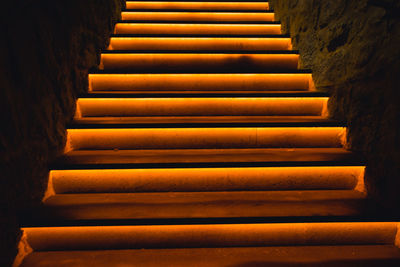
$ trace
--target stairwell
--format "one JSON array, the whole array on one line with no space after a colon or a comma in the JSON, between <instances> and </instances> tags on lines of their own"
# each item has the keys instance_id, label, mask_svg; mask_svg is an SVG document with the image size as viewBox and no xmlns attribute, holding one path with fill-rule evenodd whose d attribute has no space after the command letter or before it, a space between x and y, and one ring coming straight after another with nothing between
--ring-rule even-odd
<instances>
[{"instance_id":1,"label":"stairwell","mask_svg":"<svg viewBox=\"0 0 400 267\"><path fill-rule=\"evenodd\" d=\"M128 1L106 51L102 52L100 70L89 75L89 92L78 99L75 119L68 129L68 138L64 156L51 166L49 182L42 209L35 212L40 221L25 228L16 265L29 266L283 266L289 265L376 266L400 264L398 222L373 222L367 220L368 197L363 180L365 164L362 158L346 149L346 127L340 122L329 120L327 108L328 95L314 89L310 70L298 70L299 53L292 50L290 36L282 35L280 26L266 2L210 2Z\"/></svg>"}]
</instances>

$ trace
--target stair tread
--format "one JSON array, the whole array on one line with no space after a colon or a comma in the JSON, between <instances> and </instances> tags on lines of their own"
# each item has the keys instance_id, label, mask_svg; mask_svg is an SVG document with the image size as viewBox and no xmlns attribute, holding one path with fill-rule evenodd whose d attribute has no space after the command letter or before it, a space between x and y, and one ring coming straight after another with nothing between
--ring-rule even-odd
<instances>
[{"instance_id":1,"label":"stair tread","mask_svg":"<svg viewBox=\"0 0 400 267\"><path fill-rule=\"evenodd\" d=\"M161 12L176 12L181 13L179 12L190 13L273 13L274 11L270 9L269 10L265 9L266 10L252 9L245 9L247 10L241 9L207 9L201 8L195 9L165 8L154 9L136 8L127 8L122 10L122 12L156 12L154 13Z\"/></svg>"},{"instance_id":2,"label":"stair tread","mask_svg":"<svg viewBox=\"0 0 400 267\"><path fill-rule=\"evenodd\" d=\"M227 38L227 39L231 38L250 39L254 38L261 39L269 39L290 38L290 36L283 34L243 34L239 35L221 34L180 34L173 33L169 34L113 34L109 37L114 38L132 38L139 37L153 38L151 37L158 38L156 37L163 38L173 38L177 37L194 38L192 37L206 38L210 37L211 38Z\"/></svg>"},{"instance_id":3,"label":"stair tread","mask_svg":"<svg viewBox=\"0 0 400 267\"><path fill-rule=\"evenodd\" d=\"M147 150L79 150L69 152L59 158L53 165L54 168L84 168L89 166L98 167L103 166L113 167L132 165L153 165L157 166L172 165L204 165L208 166L217 165L231 165L240 166L244 165L289 166L316 165L358 165L363 164L363 160L361 156L348 151L342 148L297 148L295 149L179 149Z\"/></svg>"},{"instance_id":4,"label":"stair tread","mask_svg":"<svg viewBox=\"0 0 400 267\"><path fill-rule=\"evenodd\" d=\"M284 126L294 127L297 126L343 126L343 123L320 116L146 116L142 117L86 117L74 119L73 123L69 125L69 128L75 128L90 127L94 128L111 127L126 127L138 125L155 125L159 124L164 125L186 125L190 124L195 125L200 125L215 124L219 127L225 126L228 124L253 125Z\"/></svg>"},{"instance_id":5,"label":"stair tread","mask_svg":"<svg viewBox=\"0 0 400 267\"><path fill-rule=\"evenodd\" d=\"M187 20L181 21L183 20L171 20L167 21L163 20L150 20L130 19L126 19L124 20L120 20L116 22L119 23L164 23L185 24L236 24L251 24L266 25L270 25L268 24L274 25L281 24L281 22L279 21L261 21L254 20L232 21L228 21L230 20L223 21L203 20L204 21Z\"/></svg>"},{"instance_id":6,"label":"stair tread","mask_svg":"<svg viewBox=\"0 0 400 267\"><path fill-rule=\"evenodd\" d=\"M251 1L248 2L244 1L235 2L215 1L206 1L204 2L194 1L146 1L126 1L126 9L139 9L139 8L148 10L161 9L175 9L182 10L186 9L219 10L269 10L269 2Z\"/></svg>"},{"instance_id":7,"label":"stair tread","mask_svg":"<svg viewBox=\"0 0 400 267\"><path fill-rule=\"evenodd\" d=\"M165 75L183 75L181 76L188 75L193 75L197 76L208 75L212 76L221 74L226 76L231 75L244 76L247 74L251 75L252 74L256 75L281 74L311 74L312 72L311 70L307 69L283 70L275 70L277 71L271 70L266 71L264 70L257 71L252 69L248 72L244 71L240 72L233 72L225 71L209 73L209 72L196 73L190 72L180 72L172 71L170 72L160 71L148 73L149 72L141 73L132 73L131 71L119 70L103 70L97 69L99 70L93 70L88 74L114 74L119 75L117 74L136 75L150 75L154 74Z\"/></svg>"},{"instance_id":8,"label":"stair tread","mask_svg":"<svg viewBox=\"0 0 400 267\"><path fill-rule=\"evenodd\" d=\"M57 194L49 198L44 202L46 214L54 219L78 220L105 219L154 219L177 218L226 218L249 217L282 217L305 216L353 216L362 214L362 207L366 197L365 193L352 190L306 190L304 191L259 191L203 192L121 193Z\"/></svg>"},{"instance_id":9,"label":"stair tread","mask_svg":"<svg viewBox=\"0 0 400 267\"><path fill-rule=\"evenodd\" d=\"M122 11L121 16L121 20L146 20L151 21L155 20L172 21L239 21L274 21L274 14L272 10L268 10L260 12L249 12L243 11L225 12L221 11L211 12L209 10L205 10L200 12L196 11L176 12L167 12L163 10L159 11L147 10L145 11Z\"/></svg>"},{"instance_id":10,"label":"stair tread","mask_svg":"<svg viewBox=\"0 0 400 267\"><path fill-rule=\"evenodd\" d=\"M145 97L149 96L154 97L180 97L178 96L185 97L189 96L204 97L224 97L228 96L233 97L237 96L270 97L329 97L329 93L314 91L96 91L98 92L92 91L87 93L79 95L80 98L105 97Z\"/></svg>"},{"instance_id":11,"label":"stair tread","mask_svg":"<svg viewBox=\"0 0 400 267\"><path fill-rule=\"evenodd\" d=\"M261 54L299 54L299 50L258 50L254 51L248 50L242 50L238 51L226 50L203 51L193 50L181 50L177 51L169 50L152 50L148 51L142 50L141 51L135 50L103 50L101 54L221 54L225 55L238 54L238 55L245 54L256 54L254 55Z\"/></svg>"},{"instance_id":12,"label":"stair tread","mask_svg":"<svg viewBox=\"0 0 400 267\"><path fill-rule=\"evenodd\" d=\"M133 266L157 267L162 266L168 267L205 266L209 267L232 266L281 266L285 265L308 266L393 266L400 264L400 253L399 248L393 245L348 245L344 246L301 246L229 248L151 249L101 250L77 251L51 251L35 252L27 256L21 267L57 266L61 267L80 266L123 266L128 262Z\"/></svg>"}]
</instances>

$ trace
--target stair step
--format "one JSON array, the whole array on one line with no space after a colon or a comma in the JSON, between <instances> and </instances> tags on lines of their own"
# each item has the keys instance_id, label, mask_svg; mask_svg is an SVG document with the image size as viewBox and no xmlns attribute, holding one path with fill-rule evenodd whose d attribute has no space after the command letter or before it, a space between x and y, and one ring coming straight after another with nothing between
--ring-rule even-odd
<instances>
[{"instance_id":1,"label":"stair step","mask_svg":"<svg viewBox=\"0 0 400 267\"><path fill-rule=\"evenodd\" d=\"M205 97L329 97L329 94L323 92L313 91L215 91L209 90L211 91L98 91L96 92L90 91L86 93L79 95L79 98L143 98L154 97L158 98L181 97L196 97L200 98Z\"/></svg>"},{"instance_id":2,"label":"stair step","mask_svg":"<svg viewBox=\"0 0 400 267\"><path fill-rule=\"evenodd\" d=\"M34 251L86 250L109 249L116 249L195 248L252 247L289 246L324 246L353 245L389 245L393 246L396 238L398 223L384 222L364 222L360 223L285 223L263 224L232 224L210 225L162 225L140 226L98 226L76 227L55 227L23 228L28 243Z\"/></svg>"},{"instance_id":3,"label":"stair step","mask_svg":"<svg viewBox=\"0 0 400 267\"><path fill-rule=\"evenodd\" d=\"M53 169L63 169L68 168L72 169L103 168L129 168L154 167L158 168L167 167L215 167L267 166L349 166L361 166L365 164L363 158L359 155L350 152L342 148L297 148L295 149L189 149L145 150L85 150L71 151L60 157L52 166Z\"/></svg>"},{"instance_id":4,"label":"stair step","mask_svg":"<svg viewBox=\"0 0 400 267\"><path fill-rule=\"evenodd\" d=\"M206 98L79 98L76 102L80 117L90 117L121 116L125 117L156 116L164 117L173 116L185 116L192 117L195 121L195 116L233 116L242 117L259 116L267 120L272 116L320 116L327 104L328 98L324 97L308 97L254 98L211 98ZM279 121L279 117L272 117L270 120L274 122ZM207 117L203 117L200 119L207 120ZM287 119L296 119L297 117ZM210 118L217 120L219 118Z\"/></svg>"},{"instance_id":5,"label":"stair step","mask_svg":"<svg viewBox=\"0 0 400 267\"><path fill-rule=\"evenodd\" d=\"M342 147L345 136L345 128L341 127L228 127L224 128L142 128L86 129L67 129L67 136L66 152L72 150L143 149L218 149L241 148L323 148L333 148Z\"/></svg>"},{"instance_id":6,"label":"stair step","mask_svg":"<svg viewBox=\"0 0 400 267\"><path fill-rule=\"evenodd\" d=\"M226 54L178 54L146 53L140 54L137 53L133 54L101 54L101 69L109 71L129 71L135 73L153 73L157 72L170 73L211 73L209 72L219 73L223 72L228 73L233 73L237 72L244 73L276 71L290 71L297 70L299 56L294 54Z\"/></svg>"},{"instance_id":7,"label":"stair step","mask_svg":"<svg viewBox=\"0 0 400 267\"><path fill-rule=\"evenodd\" d=\"M202 37L111 37L109 49L114 50L125 50L148 51L160 50L169 51L179 51L183 50L202 51L212 51L216 50L233 51L254 51L277 50L288 50L292 49L291 41L290 37L260 37L256 38L232 37L214 37Z\"/></svg>"},{"instance_id":8,"label":"stair step","mask_svg":"<svg viewBox=\"0 0 400 267\"><path fill-rule=\"evenodd\" d=\"M75 118L74 120L68 127L73 129L98 128L150 128L199 127L283 127L288 126L295 127L314 127L318 126L329 127L342 127L345 125L339 122L327 119L321 116L236 116L157 116L150 117L91 117Z\"/></svg>"},{"instance_id":9,"label":"stair step","mask_svg":"<svg viewBox=\"0 0 400 267\"><path fill-rule=\"evenodd\" d=\"M331 166L329 167L265 167L225 168L189 168L157 169L118 169L54 170L50 171L50 184L55 194L86 193L127 193L150 192L169 192L234 191L260 191L283 190L351 190L357 187L362 190L365 166Z\"/></svg>"},{"instance_id":10,"label":"stair step","mask_svg":"<svg viewBox=\"0 0 400 267\"><path fill-rule=\"evenodd\" d=\"M393 245L361 245L327 246L286 246L218 248L148 249L101 250L61 251L51 251L35 252L27 256L21 267L56 266L60 267L81 266L125 266L128 261L131 266L160 267L185 267L190 266L209 267L232 266L343 266L400 266L400 257L399 248Z\"/></svg>"},{"instance_id":11,"label":"stair step","mask_svg":"<svg viewBox=\"0 0 400 267\"><path fill-rule=\"evenodd\" d=\"M254 10L265 11L269 9L269 2L251 2L253 1L245 2L247 1L239 2L222 2L214 1L210 2L178 1L142 1L126 1L126 9L140 9L144 10L146 9L150 10L165 9L188 10L238 10L236 11Z\"/></svg>"},{"instance_id":12,"label":"stair step","mask_svg":"<svg viewBox=\"0 0 400 267\"><path fill-rule=\"evenodd\" d=\"M117 23L115 26L115 34L131 34L136 35L140 34L159 35L164 35L171 34L171 27L173 27L173 34L190 35L231 35L255 35L259 34L260 36L265 35L277 35L281 34L281 26L278 24L203 24L197 24L177 23L172 26L171 23Z\"/></svg>"},{"instance_id":13,"label":"stair step","mask_svg":"<svg viewBox=\"0 0 400 267\"><path fill-rule=\"evenodd\" d=\"M360 215L367 194L352 190L314 190L296 191L247 191L225 192L168 192L146 193L101 193L79 194L57 194L48 198L44 202L46 218L56 220L104 220L111 219L115 220L134 219L157 219L180 218L217 218L262 217L345 216L353 216Z\"/></svg>"},{"instance_id":14,"label":"stair step","mask_svg":"<svg viewBox=\"0 0 400 267\"><path fill-rule=\"evenodd\" d=\"M122 11L121 16L122 20L131 20L150 21L154 20L163 21L223 21L227 22L234 21L274 21L274 14L272 11L252 12L225 12L221 11L215 12L207 11L209 12L202 12L190 11L173 12L157 11L151 10L153 11Z\"/></svg>"},{"instance_id":15,"label":"stair step","mask_svg":"<svg viewBox=\"0 0 400 267\"><path fill-rule=\"evenodd\" d=\"M306 91L312 89L312 78L310 73L306 73L298 72L299 73L239 74L107 74L103 73L89 74L89 91L108 91L112 90L121 91L195 91L222 91L226 90L233 91Z\"/></svg>"}]
</instances>

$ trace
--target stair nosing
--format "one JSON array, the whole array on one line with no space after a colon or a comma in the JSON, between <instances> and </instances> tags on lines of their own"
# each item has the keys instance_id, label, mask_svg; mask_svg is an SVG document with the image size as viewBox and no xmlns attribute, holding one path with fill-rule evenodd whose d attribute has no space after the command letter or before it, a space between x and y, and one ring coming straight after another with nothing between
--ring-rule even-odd
<instances>
[{"instance_id":1,"label":"stair nosing","mask_svg":"<svg viewBox=\"0 0 400 267\"><path fill-rule=\"evenodd\" d=\"M289 97L329 97L329 94L324 92L304 91L294 92L288 93L282 92L278 92L270 93L272 92L260 93L254 93L240 94L236 93L222 94L224 93L212 94L206 92L194 94L180 93L172 94L174 93L164 93L160 92L156 94L146 94L129 91L92 91L76 96L79 98L119 98L123 97L132 98L168 98L172 97L177 98L183 98L192 97L201 98L214 97L218 98L233 97Z\"/></svg>"},{"instance_id":2,"label":"stair nosing","mask_svg":"<svg viewBox=\"0 0 400 267\"><path fill-rule=\"evenodd\" d=\"M181 8L183 9L167 9L169 8L161 9L130 9L124 8L120 11L123 12L130 12L151 13L167 13L171 12L176 13L234 13L238 14L245 13L261 13L259 14L266 13L274 13L274 9L262 10L248 10L234 9L230 10L208 9L187 9Z\"/></svg>"},{"instance_id":3,"label":"stair nosing","mask_svg":"<svg viewBox=\"0 0 400 267\"><path fill-rule=\"evenodd\" d=\"M214 2L221 2L221 3L225 2L242 3L256 2L259 3L259 2L264 3L269 3L269 1L257 0L244 1L242 0L237 1L221 0L213 0L203 1L197 0L179 1L180 0L176 1L177 0L171 2L184 2L182 3L189 2L207 2L205 3ZM164 0L144 0L142 1L139 2L170 2L172 1ZM125 2L138 2L136 1L129 0Z\"/></svg>"},{"instance_id":4,"label":"stair nosing","mask_svg":"<svg viewBox=\"0 0 400 267\"><path fill-rule=\"evenodd\" d=\"M252 34L246 35L241 34L235 35L229 35L217 34L213 35L207 34L113 34L109 37L112 38L138 38L142 37L151 38L202 38L253 38L268 39L275 38L273 39L286 38L290 38L290 36L285 34L260 34L256 35Z\"/></svg>"},{"instance_id":5,"label":"stair nosing","mask_svg":"<svg viewBox=\"0 0 400 267\"><path fill-rule=\"evenodd\" d=\"M172 20L168 21L164 20L133 20L129 19L131 20L119 20L115 23L147 23L152 24L152 23L173 24L270 24L272 25L277 24L281 24L281 21L254 21L250 20L246 21L208 21L210 20L204 21L183 20Z\"/></svg>"},{"instance_id":6,"label":"stair nosing","mask_svg":"<svg viewBox=\"0 0 400 267\"><path fill-rule=\"evenodd\" d=\"M202 51L196 50L103 50L100 54L239 54L266 54L277 55L282 54L295 55L299 55L299 50L254 50L256 51L246 50L243 51L239 50L235 51L229 50L200 50Z\"/></svg>"},{"instance_id":7,"label":"stair nosing","mask_svg":"<svg viewBox=\"0 0 400 267\"><path fill-rule=\"evenodd\" d=\"M296 70L291 70L293 71L285 70L279 71L279 70L275 72L273 71L263 71L257 72L253 70L251 70L248 72L231 72L233 71L225 72L211 72L213 73L207 72L175 72L177 71L167 72L163 71L157 72L135 72L120 70L91 70L88 75L93 74L130 74L134 75L159 74L164 75L162 74L169 75L171 74L176 75L180 75L178 74L186 75L188 74L193 75L200 74L198 75L207 74L213 74L220 75L218 74L229 75L254 74L312 74L312 70L310 69L298 69Z\"/></svg>"}]
</instances>

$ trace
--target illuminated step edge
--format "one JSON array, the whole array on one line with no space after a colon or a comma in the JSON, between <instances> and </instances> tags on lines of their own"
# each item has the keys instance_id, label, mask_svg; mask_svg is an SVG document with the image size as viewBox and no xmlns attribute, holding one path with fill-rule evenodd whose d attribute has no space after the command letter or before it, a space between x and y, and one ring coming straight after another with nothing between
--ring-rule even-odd
<instances>
[{"instance_id":1,"label":"illuminated step edge","mask_svg":"<svg viewBox=\"0 0 400 267\"><path fill-rule=\"evenodd\" d=\"M138 51L161 50L177 51L186 50L209 50L242 51L254 51L277 50L291 50L292 46L290 37L268 37L264 38L236 37L111 37L110 41L109 50L134 50Z\"/></svg>"},{"instance_id":2,"label":"illuminated step edge","mask_svg":"<svg viewBox=\"0 0 400 267\"><path fill-rule=\"evenodd\" d=\"M47 195L70 193L108 193L169 192L236 191L296 190L321 190L325 189L340 190L351 190L364 191L364 166L331 166L329 167L277 167L215 168L183 168L161 169L103 169L69 170L51 170L49 177L49 187Z\"/></svg>"},{"instance_id":3,"label":"illuminated step edge","mask_svg":"<svg viewBox=\"0 0 400 267\"><path fill-rule=\"evenodd\" d=\"M79 95L79 98L147 98L151 97L160 98L169 98L186 97L190 98L197 97L216 97L221 98L228 97L330 97L327 93L315 91L261 91L257 90L249 91L231 91L227 90L221 91L159 91L155 90L151 91L130 91L90 91L86 93Z\"/></svg>"},{"instance_id":4,"label":"illuminated step edge","mask_svg":"<svg viewBox=\"0 0 400 267\"><path fill-rule=\"evenodd\" d=\"M150 9L148 10L157 9L184 9L188 10L192 9L199 10L201 9L206 10L236 10L240 11L249 10L259 10L261 11L269 9L269 2L220 2L216 1L204 2L198 2L184 1L180 2L168 1L126 1L126 9Z\"/></svg>"},{"instance_id":5,"label":"illuminated step edge","mask_svg":"<svg viewBox=\"0 0 400 267\"><path fill-rule=\"evenodd\" d=\"M119 91L150 91L154 90L161 91L215 91L219 90L240 91L250 91L254 90L261 91L306 91L314 89L312 78L310 73L270 74L101 74L89 74L89 91L108 91L112 90Z\"/></svg>"},{"instance_id":6,"label":"illuminated step edge","mask_svg":"<svg viewBox=\"0 0 400 267\"><path fill-rule=\"evenodd\" d=\"M398 223L394 222L363 222L361 223L286 223L264 224L246 224L194 225L112 226L51 227L29 228L23 228L25 244L35 251L83 250L104 249L178 248L227 247L244 247L310 245L376 245L380 244L393 245L399 245Z\"/></svg>"},{"instance_id":7,"label":"illuminated step edge","mask_svg":"<svg viewBox=\"0 0 400 267\"><path fill-rule=\"evenodd\" d=\"M345 143L346 131L345 127L233 127L225 128L178 128L126 129L67 129L68 136L65 151L78 150L137 149L218 149L241 148L335 148L342 147Z\"/></svg>"},{"instance_id":8,"label":"illuminated step edge","mask_svg":"<svg viewBox=\"0 0 400 267\"><path fill-rule=\"evenodd\" d=\"M156 20L169 21L269 21L274 21L275 19L274 13L270 12L255 13L245 12L154 12L150 11L146 12L122 11L121 16L122 20L131 20L152 21Z\"/></svg>"},{"instance_id":9,"label":"illuminated step edge","mask_svg":"<svg viewBox=\"0 0 400 267\"><path fill-rule=\"evenodd\" d=\"M114 34L171 34L171 28L173 28L173 34L191 34L193 35L198 34L213 35L221 34L228 35L226 34L239 35L250 35L255 34L266 35L281 34L281 25L277 24L209 24L167 23L116 23Z\"/></svg>"},{"instance_id":10,"label":"illuminated step edge","mask_svg":"<svg viewBox=\"0 0 400 267\"><path fill-rule=\"evenodd\" d=\"M268 98L250 98L214 98L206 97L204 98L79 98L77 101L77 110L75 118L90 117L113 116L190 116L256 116L296 116L317 116L326 115L328 97L286 97L276 98L272 97Z\"/></svg>"},{"instance_id":11,"label":"illuminated step edge","mask_svg":"<svg viewBox=\"0 0 400 267\"><path fill-rule=\"evenodd\" d=\"M194 73L199 72L214 73L223 72L252 72L256 71L260 72L277 71L290 71L297 70L299 56L295 54L223 54L169 54L156 53L158 54L144 53L142 54L137 53L133 54L101 54L101 60L100 69L110 71L117 70L130 71L134 73L157 72L190 72Z\"/></svg>"}]
</instances>

